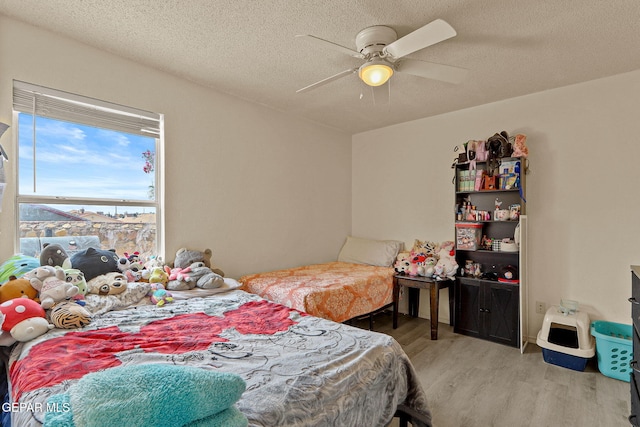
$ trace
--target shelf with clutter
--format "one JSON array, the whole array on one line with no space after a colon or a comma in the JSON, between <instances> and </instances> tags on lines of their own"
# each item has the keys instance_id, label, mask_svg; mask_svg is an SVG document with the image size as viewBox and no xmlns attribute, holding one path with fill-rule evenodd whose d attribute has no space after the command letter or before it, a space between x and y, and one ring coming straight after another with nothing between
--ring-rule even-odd
<instances>
[{"instance_id":1,"label":"shelf with clutter","mask_svg":"<svg viewBox=\"0 0 640 427\"><path fill-rule=\"evenodd\" d=\"M455 312L454 331L460 333L523 348L521 330L519 326L520 299L523 282L522 259L526 254L521 247L521 219L526 216L525 180L528 152L525 134L510 136L505 130L484 140L471 140L457 147L458 158L453 162L455 191L454 219L456 243L455 258L459 266L454 287L455 297Z\"/></svg>"}]
</instances>

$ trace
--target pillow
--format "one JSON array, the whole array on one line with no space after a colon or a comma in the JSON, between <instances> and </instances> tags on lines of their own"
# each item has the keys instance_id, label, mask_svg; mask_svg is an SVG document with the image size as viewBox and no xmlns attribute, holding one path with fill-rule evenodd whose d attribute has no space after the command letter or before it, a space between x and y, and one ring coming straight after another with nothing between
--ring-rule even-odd
<instances>
[{"instance_id":1,"label":"pillow","mask_svg":"<svg viewBox=\"0 0 640 427\"><path fill-rule=\"evenodd\" d=\"M111 295L86 294L85 299L86 303L85 308L94 315L98 314L102 314L109 311L121 309L137 303L143 299L151 289L150 284L145 282L129 282L125 291L119 294Z\"/></svg>"},{"instance_id":2,"label":"pillow","mask_svg":"<svg viewBox=\"0 0 640 427\"><path fill-rule=\"evenodd\" d=\"M248 419L233 406L246 389L246 383L238 374L198 368L189 366L150 363L139 365L123 365L87 374L69 387L64 393L49 396L44 422L44 427L84 425L114 426L119 425L144 426L219 426L232 427L248 425Z\"/></svg>"},{"instance_id":3,"label":"pillow","mask_svg":"<svg viewBox=\"0 0 640 427\"><path fill-rule=\"evenodd\" d=\"M387 267L392 266L396 259L398 252L403 248L403 242L392 240L374 240L349 236L346 241L339 254L338 261Z\"/></svg>"}]
</instances>

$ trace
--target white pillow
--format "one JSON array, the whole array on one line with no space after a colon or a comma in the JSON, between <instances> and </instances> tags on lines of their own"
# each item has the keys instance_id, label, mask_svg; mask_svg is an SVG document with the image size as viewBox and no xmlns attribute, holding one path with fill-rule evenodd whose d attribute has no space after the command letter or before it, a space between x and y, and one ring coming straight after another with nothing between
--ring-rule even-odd
<instances>
[{"instance_id":1,"label":"white pillow","mask_svg":"<svg viewBox=\"0 0 640 427\"><path fill-rule=\"evenodd\" d=\"M392 240L375 240L348 236L346 241L339 254L338 261L379 266L392 266L396 259L398 252L403 248L403 242Z\"/></svg>"}]
</instances>

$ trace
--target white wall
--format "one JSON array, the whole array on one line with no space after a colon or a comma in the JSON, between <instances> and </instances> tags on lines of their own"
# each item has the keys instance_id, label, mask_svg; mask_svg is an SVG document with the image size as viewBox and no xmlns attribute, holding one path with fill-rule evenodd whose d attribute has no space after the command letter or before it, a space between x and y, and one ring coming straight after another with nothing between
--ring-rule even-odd
<instances>
[{"instance_id":1,"label":"white wall","mask_svg":"<svg viewBox=\"0 0 640 427\"><path fill-rule=\"evenodd\" d=\"M195 249L212 248L215 261L230 277L264 270L334 260L351 228L351 136L330 129L294 119L275 111L230 97L40 29L0 16L0 121L11 123L12 80L16 79L165 114L166 144L166 260L172 260L176 250L183 246ZM0 217L0 260L13 255L14 192L12 186L3 199ZM12 161L7 166L11 175L15 159L11 128L1 140Z\"/></svg>"},{"instance_id":2,"label":"white wall","mask_svg":"<svg viewBox=\"0 0 640 427\"><path fill-rule=\"evenodd\" d=\"M500 131L527 134L530 151L530 172L527 176L527 213L529 217L529 336L535 337L542 323L543 315L535 314L535 300L557 305L561 298L576 299L592 318L630 324L630 265L640 263L640 208L638 163L640 159L640 70L621 75L530 95L364 133L353 135L353 234L401 239L410 247L416 238L441 241L454 238L453 206L454 202L453 171L450 167L454 158L453 147L470 139L484 139ZM440 320L447 323L449 313L445 291L441 291ZM423 291L420 316L428 317L428 295Z\"/></svg>"}]
</instances>

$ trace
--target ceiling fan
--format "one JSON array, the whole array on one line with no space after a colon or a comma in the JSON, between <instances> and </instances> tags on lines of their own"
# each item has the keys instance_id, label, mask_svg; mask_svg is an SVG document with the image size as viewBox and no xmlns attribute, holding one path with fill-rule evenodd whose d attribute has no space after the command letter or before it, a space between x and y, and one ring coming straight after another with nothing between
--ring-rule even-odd
<instances>
[{"instance_id":1,"label":"ceiling fan","mask_svg":"<svg viewBox=\"0 0 640 427\"><path fill-rule=\"evenodd\" d=\"M359 32L356 37L356 50L310 35L296 35L322 46L329 47L365 61L361 66L345 70L296 91L298 93L305 92L357 72L360 79L365 83L373 88L380 87L389 81L394 72L405 73L420 77L438 80L451 83L459 83L465 79L468 69L407 58L405 56L453 37L457 34L451 25L440 18L399 39L395 30L386 26L374 26L366 28Z\"/></svg>"}]
</instances>

